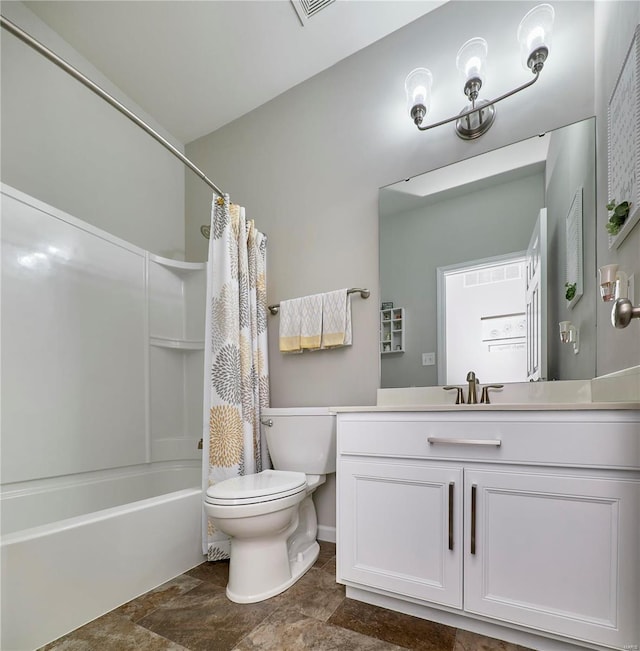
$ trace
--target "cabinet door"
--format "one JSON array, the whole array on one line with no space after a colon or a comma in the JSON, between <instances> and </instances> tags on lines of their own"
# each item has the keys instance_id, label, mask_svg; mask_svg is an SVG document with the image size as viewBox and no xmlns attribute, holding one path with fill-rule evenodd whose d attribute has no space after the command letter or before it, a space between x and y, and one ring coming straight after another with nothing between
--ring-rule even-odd
<instances>
[{"instance_id":1,"label":"cabinet door","mask_svg":"<svg viewBox=\"0 0 640 651\"><path fill-rule=\"evenodd\" d=\"M466 517L465 522L465 610L616 648L637 644L640 639L638 620L640 522L640 482L534 474L465 470Z\"/></svg>"},{"instance_id":2,"label":"cabinet door","mask_svg":"<svg viewBox=\"0 0 640 651\"><path fill-rule=\"evenodd\" d=\"M405 463L356 461L342 459L339 464L338 541L338 575L341 579L399 594L457 607L462 607L462 468L445 468Z\"/></svg>"}]
</instances>

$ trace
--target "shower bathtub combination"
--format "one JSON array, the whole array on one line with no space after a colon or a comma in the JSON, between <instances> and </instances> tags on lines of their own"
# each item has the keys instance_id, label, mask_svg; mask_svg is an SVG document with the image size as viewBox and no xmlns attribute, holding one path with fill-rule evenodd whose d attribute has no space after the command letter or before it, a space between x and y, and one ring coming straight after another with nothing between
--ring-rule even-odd
<instances>
[{"instance_id":1,"label":"shower bathtub combination","mask_svg":"<svg viewBox=\"0 0 640 651\"><path fill-rule=\"evenodd\" d=\"M150 469L143 468L77 482L52 490L17 491L2 496L3 535L1 544L2 564L2 649L20 651L37 648L86 623L202 562L200 466L194 467L176 465ZM24 519L21 514L33 511L51 522L15 530L11 525L19 526ZM88 511L81 515L67 516L71 507ZM150 488L159 494L149 497ZM109 502L119 505L107 508Z\"/></svg>"},{"instance_id":2,"label":"shower bathtub combination","mask_svg":"<svg viewBox=\"0 0 640 651\"><path fill-rule=\"evenodd\" d=\"M204 561L202 546L202 463L198 443L202 433L205 264L165 260L7 186L2 185L2 442L0 504L2 581L1 592L0 648L15 651L38 648Z\"/></svg>"},{"instance_id":3,"label":"shower bathtub combination","mask_svg":"<svg viewBox=\"0 0 640 651\"><path fill-rule=\"evenodd\" d=\"M202 460L198 442L202 435L206 265L161 258L3 184L2 189L2 452L0 472L0 544L2 572L0 603L0 648L15 651L39 647L203 562ZM1 27L48 60L128 118L197 175L219 198L225 195L191 160L125 105L6 17L0 16Z\"/></svg>"}]
</instances>

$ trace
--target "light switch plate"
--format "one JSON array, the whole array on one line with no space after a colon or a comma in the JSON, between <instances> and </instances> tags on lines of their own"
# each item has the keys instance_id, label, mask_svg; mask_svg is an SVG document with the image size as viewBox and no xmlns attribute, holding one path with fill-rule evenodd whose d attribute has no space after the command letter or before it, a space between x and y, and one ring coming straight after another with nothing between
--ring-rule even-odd
<instances>
[{"instance_id":1,"label":"light switch plate","mask_svg":"<svg viewBox=\"0 0 640 651\"><path fill-rule=\"evenodd\" d=\"M428 366L435 365L435 354L436 353L433 352L429 353L423 353L422 356L422 365L424 366Z\"/></svg>"}]
</instances>

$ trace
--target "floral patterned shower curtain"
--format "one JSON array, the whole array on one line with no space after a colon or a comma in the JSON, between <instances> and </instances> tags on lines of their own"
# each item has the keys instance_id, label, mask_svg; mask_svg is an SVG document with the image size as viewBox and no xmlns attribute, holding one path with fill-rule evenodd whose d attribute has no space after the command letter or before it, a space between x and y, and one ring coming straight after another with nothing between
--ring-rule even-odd
<instances>
[{"instance_id":1,"label":"floral patterned shower curtain","mask_svg":"<svg viewBox=\"0 0 640 651\"><path fill-rule=\"evenodd\" d=\"M271 466L265 442L260 436L260 411L269 404L269 386L267 344L266 265L266 236L255 229L253 221L246 221L244 208L230 203L226 194L213 200L207 271L207 306L205 344L205 354L203 486L205 490L211 485L232 477L259 472ZM210 561L229 557L229 539L213 527L204 515L203 550Z\"/></svg>"}]
</instances>

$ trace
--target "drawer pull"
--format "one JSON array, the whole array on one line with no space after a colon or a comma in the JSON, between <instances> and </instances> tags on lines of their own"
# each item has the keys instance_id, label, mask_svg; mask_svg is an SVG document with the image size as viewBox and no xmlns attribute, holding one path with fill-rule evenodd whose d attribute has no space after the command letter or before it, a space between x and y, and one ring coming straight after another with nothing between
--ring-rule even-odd
<instances>
[{"instance_id":1,"label":"drawer pull","mask_svg":"<svg viewBox=\"0 0 640 651\"><path fill-rule=\"evenodd\" d=\"M430 444L462 445L479 445L501 447L501 439L460 439L452 438L432 437L428 437L426 441Z\"/></svg>"},{"instance_id":2,"label":"drawer pull","mask_svg":"<svg viewBox=\"0 0 640 651\"><path fill-rule=\"evenodd\" d=\"M476 517L477 495L477 485L472 485L471 490L471 525L470 548L470 553L474 555L476 554Z\"/></svg>"},{"instance_id":3,"label":"drawer pull","mask_svg":"<svg viewBox=\"0 0 640 651\"><path fill-rule=\"evenodd\" d=\"M448 520L448 549L453 551L454 547L453 534L454 536L453 527L453 518L454 514L453 511L454 507L453 503L454 497L454 482L449 482L449 489Z\"/></svg>"}]
</instances>

